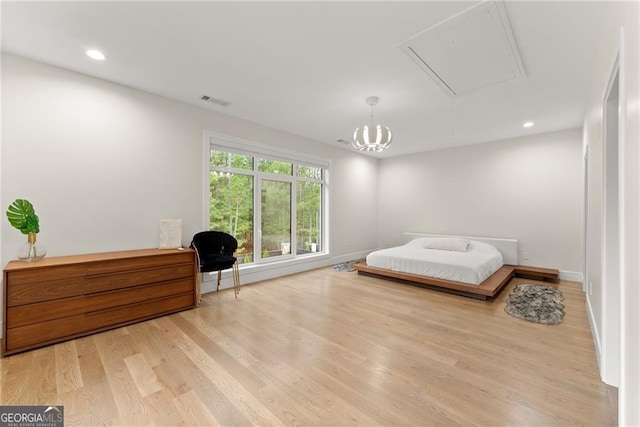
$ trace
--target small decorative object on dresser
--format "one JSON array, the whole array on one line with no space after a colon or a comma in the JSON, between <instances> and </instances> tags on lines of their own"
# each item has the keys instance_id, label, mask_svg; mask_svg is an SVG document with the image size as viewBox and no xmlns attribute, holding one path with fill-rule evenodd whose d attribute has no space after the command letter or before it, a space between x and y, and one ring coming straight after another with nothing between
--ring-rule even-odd
<instances>
[{"instance_id":1,"label":"small decorative object on dresser","mask_svg":"<svg viewBox=\"0 0 640 427\"><path fill-rule=\"evenodd\" d=\"M182 247L182 219L162 219L160 222L159 245L159 249L174 249Z\"/></svg>"},{"instance_id":2,"label":"small decorative object on dresser","mask_svg":"<svg viewBox=\"0 0 640 427\"><path fill-rule=\"evenodd\" d=\"M46 254L46 250L43 245L37 243L36 235L40 232L39 225L39 219L35 212L33 205L28 200L22 199L16 199L8 208L6 212L7 218L12 226L28 236L26 243L20 247L17 256L21 261L36 261L42 259Z\"/></svg>"}]
</instances>

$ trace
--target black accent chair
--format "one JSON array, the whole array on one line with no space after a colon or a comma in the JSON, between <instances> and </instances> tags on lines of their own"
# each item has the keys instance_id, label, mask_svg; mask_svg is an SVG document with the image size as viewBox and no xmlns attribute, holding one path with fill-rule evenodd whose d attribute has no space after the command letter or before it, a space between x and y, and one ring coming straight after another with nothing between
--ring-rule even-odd
<instances>
[{"instance_id":1,"label":"black accent chair","mask_svg":"<svg viewBox=\"0 0 640 427\"><path fill-rule=\"evenodd\" d=\"M201 273L217 271L217 290L219 290L222 270L232 268L234 293L236 298L240 290L240 281L239 276L238 261L235 253L238 247L238 243L235 237L227 233L216 231L202 231L194 235L190 247L196 250L198 256L199 268Z\"/></svg>"}]
</instances>

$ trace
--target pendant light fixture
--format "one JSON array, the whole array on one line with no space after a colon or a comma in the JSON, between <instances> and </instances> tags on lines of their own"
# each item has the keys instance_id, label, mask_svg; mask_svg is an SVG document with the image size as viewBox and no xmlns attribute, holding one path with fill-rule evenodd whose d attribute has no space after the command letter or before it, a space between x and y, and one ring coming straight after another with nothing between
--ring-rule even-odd
<instances>
[{"instance_id":1,"label":"pendant light fixture","mask_svg":"<svg viewBox=\"0 0 640 427\"><path fill-rule=\"evenodd\" d=\"M354 133L352 145L357 149L361 151L380 152L389 147L392 140L392 134L389 128L380 124L376 125L373 124L373 113L375 106L378 102L379 98L375 96L371 96L366 98L365 102L371 106L371 124L357 128Z\"/></svg>"}]
</instances>

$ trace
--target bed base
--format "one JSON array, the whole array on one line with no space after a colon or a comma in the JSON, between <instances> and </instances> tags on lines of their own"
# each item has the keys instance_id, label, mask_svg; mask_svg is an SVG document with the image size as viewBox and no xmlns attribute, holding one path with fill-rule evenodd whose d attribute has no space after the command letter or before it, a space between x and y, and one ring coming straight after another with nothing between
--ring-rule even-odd
<instances>
[{"instance_id":1,"label":"bed base","mask_svg":"<svg viewBox=\"0 0 640 427\"><path fill-rule=\"evenodd\" d=\"M446 292L468 297L485 300L496 296L511 279L515 274L516 266L510 265L504 265L492 275L479 285L472 285L460 282L441 279L400 272L373 267L369 266L364 262L353 264L353 268L358 271L358 275L363 275L393 280L412 285Z\"/></svg>"}]
</instances>

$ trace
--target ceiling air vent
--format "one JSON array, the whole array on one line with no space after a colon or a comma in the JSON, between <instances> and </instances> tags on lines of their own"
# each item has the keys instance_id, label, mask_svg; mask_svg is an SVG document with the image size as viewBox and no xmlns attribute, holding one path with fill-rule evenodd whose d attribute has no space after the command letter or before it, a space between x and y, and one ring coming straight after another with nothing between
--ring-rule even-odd
<instances>
[{"instance_id":1,"label":"ceiling air vent","mask_svg":"<svg viewBox=\"0 0 640 427\"><path fill-rule=\"evenodd\" d=\"M232 104L231 103L231 102L219 99L213 98L209 96L205 95L203 95L199 98L202 100L219 106L226 107L227 107Z\"/></svg>"},{"instance_id":2,"label":"ceiling air vent","mask_svg":"<svg viewBox=\"0 0 640 427\"><path fill-rule=\"evenodd\" d=\"M527 77L503 2L490 1L481 3L420 32L403 42L398 46L414 60L416 64L449 94L453 96L512 80Z\"/></svg>"}]
</instances>

